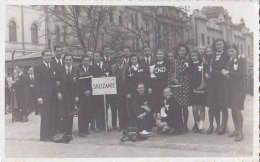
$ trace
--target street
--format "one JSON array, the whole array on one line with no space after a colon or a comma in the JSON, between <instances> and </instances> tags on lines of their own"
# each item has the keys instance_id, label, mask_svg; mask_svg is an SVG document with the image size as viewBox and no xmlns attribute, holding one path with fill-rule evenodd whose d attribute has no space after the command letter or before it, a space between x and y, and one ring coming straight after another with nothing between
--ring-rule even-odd
<instances>
[{"instance_id":1,"label":"street","mask_svg":"<svg viewBox=\"0 0 260 162\"><path fill-rule=\"evenodd\" d=\"M189 108L189 117L188 126L191 132L184 134L175 136L162 134L157 134L154 131L154 136L149 138L148 140L133 142L128 141L124 142L120 142L120 137L122 133L117 131L109 132L91 133L88 137L84 138L78 136L77 117L74 118L73 139L70 144L58 144L50 142L39 142L40 124L40 116L35 116L33 112L29 117L29 122L25 123L15 122L17 123L12 123L11 118L11 114L6 114L5 125L5 154L6 158L73 158L102 157L237 157L241 156L246 157L251 157L253 154L253 96L247 95L245 103L245 110L243 111L244 121L244 140L240 142L234 142L233 138L229 138L227 134L221 136L216 134L211 135L201 134L195 134L191 131L194 122L191 108ZM230 110L229 111L229 120L228 124L229 132L233 131L233 123ZM208 127L208 115L206 115L205 128L206 130Z\"/></svg>"}]
</instances>

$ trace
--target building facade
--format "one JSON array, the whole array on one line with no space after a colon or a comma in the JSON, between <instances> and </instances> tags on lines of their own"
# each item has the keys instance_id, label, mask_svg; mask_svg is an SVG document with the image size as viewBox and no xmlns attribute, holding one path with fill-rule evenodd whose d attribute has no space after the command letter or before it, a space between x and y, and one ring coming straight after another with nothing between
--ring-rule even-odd
<instances>
[{"instance_id":1,"label":"building facade","mask_svg":"<svg viewBox=\"0 0 260 162\"><path fill-rule=\"evenodd\" d=\"M31 53L38 52L46 48L45 33L45 23L46 22L42 21L40 8L36 6L22 6L15 5L11 6L6 6L6 10L5 43L5 56L7 61L11 58L11 54L15 49L15 57L19 57L23 55L26 55Z\"/></svg>"}]
</instances>

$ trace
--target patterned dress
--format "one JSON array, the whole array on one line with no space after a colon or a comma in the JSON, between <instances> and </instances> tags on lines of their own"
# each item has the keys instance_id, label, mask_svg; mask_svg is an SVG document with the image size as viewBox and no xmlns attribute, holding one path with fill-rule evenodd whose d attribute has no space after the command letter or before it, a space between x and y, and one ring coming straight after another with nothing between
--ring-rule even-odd
<instances>
[{"instance_id":1,"label":"patterned dress","mask_svg":"<svg viewBox=\"0 0 260 162\"><path fill-rule=\"evenodd\" d=\"M188 74L188 67L186 62L185 61L185 60L179 58L179 59L176 60L176 66L175 63L174 63L170 65L169 72L168 83L170 83L170 79L171 79L174 77L175 73L175 68L176 70L176 78L179 82L182 85L179 87L174 87L173 90L173 95L176 99L176 100L180 106L185 107L189 106L188 105L188 101L190 88Z\"/></svg>"}]
</instances>

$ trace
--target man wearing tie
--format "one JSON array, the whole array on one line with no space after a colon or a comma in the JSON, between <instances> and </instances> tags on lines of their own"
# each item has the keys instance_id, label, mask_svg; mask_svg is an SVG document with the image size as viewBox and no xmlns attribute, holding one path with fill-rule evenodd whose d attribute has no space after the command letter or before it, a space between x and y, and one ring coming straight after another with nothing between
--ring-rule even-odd
<instances>
[{"instance_id":1,"label":"man wearing tie","mask_svg":"<svg viewBox=\"0 0 260 162\"><path fill-rule=\"evenodd\" d=\"M31 111L35 110L33 111L35 111L35 115L39 115L39 110L37 105L36 104L37 99L35 97L35 88L34 88L35 86L34 71L32 67L31 66L28 70L29 78L28 95L28 106Z\"/></svg>"},{"instance_id":2,"label":"man wearing tie","mask_svg":"<svg viewBox=\"0 0 260 162\"><path fill-rule=\"evenodd\" d=\"M150 47L146 46L144 46L143 49L143 59L139 59L141 60L141 64L146 64L144 65L150 66L155 64L155 60L153 56L152 55L152 51Z\"/></svg>"},{"instance_id":3,"label":"man wearing tie","mask_svg":"<svg viewBox=\"0 0 260 162\"><path fill-rule=\"evenodd\" d=\"M129 64L131 55L132 55L129 47L124 47L123 50L123 55L124 61L128 64Z\"/></svg>"},{"instance_id":4,"label":"man wearing tie","mask_svg":"<svg viewBox=\"0 0 260 162\"><path fill-rule=\"evenodd\" d=\"M89 133L89 125L91 122L93 117L92 102L91 88L92 68L90 65L91 61L91 57L90 57L86 55L82 57L82 61L80 66L79 67L78 89L79 99L79 107L78 120L78 124L79 136L82 137L86 137Z\"/></svg>"},{"instance_id":5,"label":"man wearing tie","mask_svg":"<svg viewBox=\"0 0 260 162\"><path fill-rule=\"evenodd\" d=\"M104 104L104 100L102 95L100 96L96 95L98 96L93 96L93 101L94 113L96 124L96 132L98 132L101 130L105 130L105 119ZM96 62L92 65L93 73L93 77L99 78L100 77L107 77L111 75L111 69L109 65L110 64L105 63L102 58L103 56L103 55L102 51L97 51L95 52L94 53L94 62Z\"/></svg>"},{"instance_id":6,"label":"man wearing tie","mask_svg":"<svg viewBox=\"0 0 260 162\"><path fill-rule=\"evenodd\" d=\"M55 57L52 59L51 64L52 67L56 74L57 74L55 78L55 82L56 84L55 89L56 93L59 93L60 91L60 76L61 70L64 65L63 54L63 50L61 46L55 46L54 49ZM57 132L54 134L59 134L60 130L59 130L61 123L61 111L62 107L60 100L58 100L57 96L55 96L53 104L53 108L52 110L54 115L52 121L53 119L54 127L54 132Z\"/></svg>"},{"instance_id":7,"label":"man wearing tie","mask_svg":"<svg viewBox=\"0 0 260 162\"><path fill-rule=\"evenodd\" d=\"M37 99L37 101L40 107L41 120L40 129L40 140L43 141L52 141L54 135L53 128L52 114L53 116L52 109L52 105L53 99L55 96L54 86L55 82L54 78L56 77L56 73L53 69L50 64L51 60L51 55L50 51L46 50L45 50L43 51L42 52L42 63L39 65L35 67L35 95Z\"/></svg>"},{"instance_id":8,"label":"man wearing tie","mask_svg":"<svg viewBox=\"0 0 260 162\"><path fill-rule=\"evenodd\" d=\"M128 68L128 64L125 62L123 57L121 53L118 52L116 56L115 57L117 61L117 63L113 64L111 68L112 73L113 74L111 75L116 77L117 94L115 96L115 103L116 101L115 109L113 109L111 110L115 112L112 112L112 125L115 126L117 125L117 111L118 109L119 123L119 130L124 129L126 128L127 124L127 118L126 99L127 92L126 87L126 77Z\"/></svg>"},{"instance_id":9,"label":"man wearing tie","mask_svg":"<svg viewBox=\"0 0 260 162\"><path fill-rule=\"evenodd\" d=\"M75 67L72 66L73 60L73 56L70 54L66 54L64 57L64 62L65 66L63 66L60 72L60 82L61 80L60 87L60 91L57 96L58 100L62 101L62 109L61 116L62 120L60 129L64 135L63 139L65 143L71 142L72 138L73 117L75 110L75 105L78 101L77 87L78 71Z\"/></svg>"}]
</instances>

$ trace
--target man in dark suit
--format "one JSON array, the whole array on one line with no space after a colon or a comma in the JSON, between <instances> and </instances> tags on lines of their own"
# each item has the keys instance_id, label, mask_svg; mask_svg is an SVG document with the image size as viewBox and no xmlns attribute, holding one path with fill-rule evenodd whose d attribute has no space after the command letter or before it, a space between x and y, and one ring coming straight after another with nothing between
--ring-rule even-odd
<instances>
[{"instance_id":1,"label":"man in dark suit","mask_svg":"<svg viewBox=\"0 0 260 162\"><path fill-rule=\"evenodd\" d=\"M123 51L123 56L124 60L128 65L130 62L130 58L132 54L129 47L124 47L122 53Z\"/></svg>"},{"instance_id":2,"label":"man in dark suit","mask_svg":"<svg viewBox=\"0 0 260 162\"><path fill-rule=\"evenodd\" d=\"M140 59L140 64L141 64L148 67L149 71L150 69L149 67L155 64L156 61L152 53L152 51L150 47L148 46L144 46L143 49L143 57L144 58ZM149 94L152 94L152 82L153 82L152 78L150 78L147 80L147 84L146 86Z\"/></svg>"},{"instance_id":3,"label":"man in dark suit","mask_svg":"<svg viewBox=\"0 0 260 162\"><path fill-rule=\"evenodd\" d=\"M46 50L45 50L43 51L42 52L42 58L43 62L39 65L35 67L35 95L37 99L37 101L40 107L41 118L40 135L40 140L43 141L49 141L53 139L54 132L53 131L53 125L52 116L53 114L51 110L52 110L52 103L53 99L56 95L54 90L55 84L54 78L56 77L56 73L51 66L50 61L51 63L51 55L50 51Z\"/></svg>"},{"instance_id":4,"label":"man in dark suit","mask_svg":"<svg viewBox=\"0 0 260 162\"><path fill-rule=\"evenodd\" d=\"M150 66L155 64L155 58L153 57L151 48L147 46L144 46L143 49L143 56L144 57L140 58L140 63L145 65Z\"/></svg>"},{"instance_id":5,"label":"man in dark suit","mask_svg":"<svg viewBox=\"0 0 260 162\"><path fill-rule=\"evenodd\" d=\"M37 104L37 100L35 96L35 80L34 71L32 67L31 66L28 70L29 81L28 92L28 106L31 112L32 111L34 110L35 111L35 115L39 115L39 110Z\"/></svg>"},{"instance_id":6,"label":"man in dark suit","mask_svg":"<svg viewBox=\"0 0 260 162\"><path fill-rule=\"evenodd\" d=\"M104 53L103 61L111 66L112 65L115 63L116 63L116 61L112 55L111 50L109 46L105 46L103 49L103 55Z\"/></svg>"},{"instance_id":7,"label":"man in dark suit","mask_svg":"<svg viewBox=\"0 0 260 162\"><path fill-rule=\"evenodd\" d=\"M63 50L64 49L60 46L55 46L54 49L55 56L52 60L51 63L51 65L56 74L55 81L56 85L55 88L56 94L60 92L60 84L61 80L60 79L60 75L62 67L64 67ZM53 100L53 105L52 103L53 109L52 107L53 118L54 130L55 134L59 134L61 130L60 131L61 125L61 113L62 105L60 99L59 101L56 95Z\"/></svg>"},{"instance_id":8,"label":"man in dark suit","mask_svg":"<svg viewBox=\"0 0 260 162\"><path fill-rule=\"evenodd\" d=\"M128 68L128 64L125 62L123 57L121 53L118 52L116 56L115 57L117 62L116 63L112 65L111 69L112 73L113 74L111 75L116 77L117 94L115 96L115 103L116 103L114 111L116 112L112 113L112 124L113 126L113 123L116 123L117 117L117 111L118 109L119 123L119 130L124 129L126 128L127 124L127 117L126 100L126 96L127 92L126 87L126 77ZM115 115L114 117L113 115L114 113Z\"/></svg>"},{"instance_id":9,"label":"man in dark suit","mask_svg":"<svg viewBox=\"0 0 260 162\"><path fill-rule=\"evenodd\" d=\"M103 55L102 51L97 51L95 52L94 53L94 64L92 65L93 73L93 77L99 78L100 77L107 77L111 75L111 69L110 65L104 62L102 58L103 56ZM93 96L93 103L96 125L96 131L98 132L101 130L105 130L105 121L104 102L104 98L101 94L101 96Z\"/></svg>"},{"instance_id":10,"label":"man in dark suit","mask_svg":"<svg viewBox=\"0 0 260 162\"><path fill-rule=\"evenodd\" d=\"M87 56L83 56L82 59L82 61L79 67L78 89L79 99L79 105L78 122L79 136L82 137L86 137L89 133L89 124L91 123L93 116L92 109L92 104L91 85L92 71L93 71L91 66L90 65L91 61L91 57Z\"/></svg>"},{"instance_id":11,"label":"man in dark suit","mask_svg":"<svg viewBox=\"0 0 260 162\"><path fill-rule=\"evenodd\" d=\"M14 89L15 91L15 95L18 107L20 109L21 113L21 121L23 122L27 122L28 120L28 106L26 105L27 101L27 88L29 81L27 75L26 76L23 72L22 66L18 65L19 66L16 66L17 77L13 84Z\"/></svg>"},{"instance_id":12,"label":"man in dark suit","mask_svg":"<svg viewBox=\"0 0 260 162\"><path fill-rule=\"evenodd\" d=\"M64 142L68 143L71 139L72 141L72 136L73 118L75 110L75 106L79 99L78 97L77 88L78 70L77 68L72 66L73 61L73 57L71 54L67 54L64 56L64 60L65 66L63 66L60 72L60 82L61 80L60 87L60 92L58 92L58 100L62 101L62 111L61 116L62 120L61 125L61 129L64 135Z\"/></svg>"}]
</instances>

